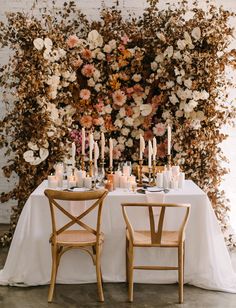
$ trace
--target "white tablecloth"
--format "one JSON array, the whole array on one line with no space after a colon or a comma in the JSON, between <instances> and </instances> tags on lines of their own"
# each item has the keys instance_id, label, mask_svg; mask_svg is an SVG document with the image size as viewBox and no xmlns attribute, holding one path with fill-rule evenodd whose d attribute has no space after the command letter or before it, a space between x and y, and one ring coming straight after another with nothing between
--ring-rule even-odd
<instances>
[{"instance_id":1,"label":"white tablecloth","mask_svg":"<svg viewBox=\"0 0 236 308\"><path fill-rule=\"evenodd\" d=\"M185 181L185 189L171 191L165 195L165 202L191 203L191 212L187 229L185 269L185 282L202 288L232 292L236 292L236 278L226 246L212 207L206 194L196 185L191 181ZM48 202L43 193L48 183L44 181L30 196L24 207L18 223L4 268L0 272L0 284L20 285L27 286L48 284L50 280L51 254L49 239L51 228L50 212ZM125 281L125 227L120 204L124 202L142 202L147 200L145 195L130 192L120 189L108 194L104 205L102 219L102 228L105 235L105 241L102 256L102 269L104 281L117 282ZM57 278L57 283L84 283L96 281L95 269L89 256L80 250L73 250L68 252L62 257ZM139 248L135 256L136 264L176 264L177 255L173 249L159 249L153 248L145 249ZM138 282L151 283L172 283L177 282L177 271L135 271L134 280ZM136 226L142 228L146 226L145 215L138 210L133 212ZM167 220L170 227L175 225L177 216L173 215Z\"/></svg>"}]
</instances>

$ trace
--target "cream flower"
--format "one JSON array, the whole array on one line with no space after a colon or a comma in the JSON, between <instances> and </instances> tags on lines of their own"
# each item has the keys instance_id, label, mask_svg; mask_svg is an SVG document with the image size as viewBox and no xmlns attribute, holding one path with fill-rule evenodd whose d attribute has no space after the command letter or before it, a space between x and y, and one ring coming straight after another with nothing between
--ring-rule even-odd
<instances>
[{"instance_id":1,"label":"cream flower","mask_svg":"<svg viewBox=\"0 0 236 308\"><path fill-rule=\"evenodd\" d=\"M89 32L87 41L88 41L89 44L91 49L94 49L98 47L102 47L103 43L103 39L101 35L99 34L97 30L93 30Z\"/></svg>"},{"instance_id":2,"label":"cream flower","mask_svg":"<svg viewBox=\"0 0 236 308\"><path fill-rule=\"evenodd\" d=\"M44 45L46 49L51 49L53 44L52 40L49 38L45 38L44 41Z\"/></svg>"},{"instance_id":3,"label":"cream flower","mask_svg":"<svg viewBox=\"0 0 236 308\"><path fill-rule=\"evenodd\" d=\"M112 112L112 108L110 104L109 104L105 106L104 109L105 113L110 114Z\"/></svg>"},{"instance_id":4,"label":"cream flower","mask_svg":"<svg viewBox=\"0 0 236 308\"><path fill-rule=\"evenodd\" d=\"M44 40L41 38L36 38L35 40L34 38L33 44L36 49L40 51L44 48Z\"/></svg>"},{"instance_id":5,"label":"cream flower","mask_svg":"<svg viewBox=\"0 0 236 308\"><path fill-rule=\"evenodd\" d=\"M107 53L111 53L112 49L112 47L110 45L106 44L103 49L104 52Z\"/></svg>"},{"instance_id":6,"label":"cream flower","mask_svg":"<svg viewBox=\"0 0 236 308\"><path fill-rule=\"evenodd\" d=\"M168 56L166 57L170 58L174 55L173 54L174 49L173 51L173 46L168 46L164 52L164 57Z\"/></svg>"},{"instance_id":7,"label":"cream flower","mask_svg":"<svg viewBox=\"0 0 236 308\"><path fill-rule=\"evenodd\" d=\"M127 98L124 92L120 90L116 90L112 95L113 100L114 104L116 104L118 106L123 106L125 103Z\"/></svg>"},{"instance_id":8,"label":"cream flower","mask_svg":"<svg viewBox=\"0 0 236 308\"><path fill-rule=\"evenodd\" d=\"M130 137L125 143L127 147L133 147L133 141Z\"/></svg>"},{"instance_id":9,"label":"cream flower","mask_svg":"<svg viewBox=\"0 0 236 308\"><path fill-rule=\"evenodd\" d=\"M193 38L197 41L201 38L201 29L199 27L195 27L192 31L191 34Z\"/></svg>"},{"instance_id":10,"label":"cream flower","mask_svg":"<svg viewBox=\"0 0 236 308\"><path fill-rule=\"evenodd\" d=\"M152 108L151 104L144 104L140 105L140 107L141 115L146 116L147 116L152 112Z\"/></svg>"},{"instance_id":11,"label":"cream flower","mask_svg":"<svg viewBox=\"0 0 236 308\"><path fill-rule=\"evenodd\" d=\"M154 71L156 71L158 66L157 61L156 63L155 61L151 63L151 69Z\"/></svg>"},{"instance_id":12,"label":"cream flower","mask_svg":"<svg viewBox=\"0 0 236 308\"><path fill-rule=\"evenodd\" d=\"M134 74L132 77L132 78L135 82L139 82L142 78L141 74Z\"/></svg>"}]
</instances>

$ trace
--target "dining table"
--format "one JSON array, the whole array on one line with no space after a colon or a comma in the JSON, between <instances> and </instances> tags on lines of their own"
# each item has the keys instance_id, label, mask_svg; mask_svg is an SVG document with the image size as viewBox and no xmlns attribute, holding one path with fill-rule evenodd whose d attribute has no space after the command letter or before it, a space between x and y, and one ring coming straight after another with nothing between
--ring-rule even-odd
<instances>
[{"instance_id":1,"label":"dining table","mask_svg":"<svg viewBox=\"0 0 236 308\"><path fill-rule=\"evenodd\" d=\"M191 210L186 232L184 282L201 288L236 293L236 274L233 268L230 257L219 223L206 193L191 180L185 180L183 188L165 190L164 195L164 203L191 203ZM51 247L49 241L51 230L51 221L49 204L44 192L48 187L48 183L46 179L31 193L23 209L19 218L4 267L0 271L0 285L31 286L49 284L51 269ZM102 216L102 230L105 236L102 254L102 273L104 282L124 282L126 278L126 228L122 213L121 203L155 201L160 191L147 192L142 190L131 191L123 188L118 188L113 191L109 192L104 201ZM96 282L96 272L88 255L82 251L74 249L64 254L61 260L57 276L57 283L75 284ZM135 263L145 265L177 265L177 249L169 248L162 249L156 248L138 248L135 252ZM139 270L134 272L134 282L141 283L169 284L178 282L178 271L145 271ZM136 229L143 229L148 228L148 212L140 208L130 212L131 219ZM178 212L173 212L168 215L165 225L168 229L174 229L180 218ZM65 222L66 217L62 215L57 218L61 223ZM93 223L97 217L94 213L88 218ZM79 208L73 205L72 211L75 211L76 216Z\"/></svg>"}]
</instances>

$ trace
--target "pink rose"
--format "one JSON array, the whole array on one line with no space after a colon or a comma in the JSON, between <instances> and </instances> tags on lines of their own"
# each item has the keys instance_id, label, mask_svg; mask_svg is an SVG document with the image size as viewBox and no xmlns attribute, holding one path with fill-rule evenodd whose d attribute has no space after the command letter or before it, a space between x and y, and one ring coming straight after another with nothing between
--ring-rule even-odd
<instances>
[{"instance_id":1,"label":"pink rose","mask_svg":"<svg viewBox=\"0 0 236 308\"><path fill-rule=\"evenodd\" d=\"M157 136L163 136L166 130L166 128L165 124L161 123L158 123L158 125L157 123L153 129L154 134Z\"/></svg>"},{"instance_id":2,"label":"pink rose","mask_svg":"<svg viewBox=\"0 0 236 308\"><path fill-rule=\"evenodd\" d=\"M73 48L78 46L80 41L78 37L76 35L72 35L68 37L67 42L66 42L69 48Z\"/></svg>"},{"instance_id":3,"label":"pink rose","mask_svg":"<svg viewBox=\"0 0 236 308\"><path fill-rule=\"evenodd\" d=\"M93 65L91 64L87 64L85 65L84 65L81 71L83 75L89 78L90 77L92 77L95 71L95 69Z\"/></svg>"},{"instance_id":4,"label":"pink rose","mask_svg":"<svg viewBox=\"0 0 236 308\"><path fill-rule=\"evenodd\" d=\"M84 100L88 100L90 98L91 92L87 89L82 89L80 92L80 98Z\"/></svg>"},{"instance_id":5,"label":"pink rose","mask_svg":"<svg viewBox=\"0 0 236 308\"><path fill-rule=\"evenodd\" d=\"M116 104L118 106L123 106L125 103L127 98L124 92L120 90L116 90L112 95L113 100L114 104Z\"/></svg>"},{"instance_id":6,"label":"pink rose","mask_svg":"<svg viewBox=\"0 0 236 308\"><path fill-rule=\"evenodd\" d=\"M100 102L96 104L95 107L97 111L97 112L101 113L102 112L104 108L104 104L101 102Z\"/></svg>"}]
</instances>

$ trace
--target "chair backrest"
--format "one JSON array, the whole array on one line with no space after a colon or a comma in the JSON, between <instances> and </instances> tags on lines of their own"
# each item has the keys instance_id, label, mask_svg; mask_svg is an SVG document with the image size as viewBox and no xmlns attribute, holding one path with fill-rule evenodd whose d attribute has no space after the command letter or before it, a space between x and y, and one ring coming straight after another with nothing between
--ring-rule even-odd
<instances>
[{"instance_id":1,"label":"chair backrest","mask_svg":"<svg viewBox=\"0 0 236 308\"><path fill-rule=\"evenodd\" d=\"M43 192L47 197L49 201L51 215L52 227L52 236L58 235L69 228L75 224L79 225L84 229L90 232L99 237L100 233L101 219L101 215L104 198L105 198L108 192L105 190L99 190L84 192L70 192L47 189ZM93 201L94 199L94 203L90 204L90 206L77 216L74 215L69 211L65 209L65 204L60 204L60 201ZM98 208L97 214L96 229L85 223L81 220L88 214L96 208ZM57 229L56 216L56 209L62 212L70 220L59 228Z\"/></svg>"},{"instance_id":2,"label":"chair backrest","mask_svg":"<svg viewBox=\"0 0 236 308\"><path fill-rule=\"evenodd\" d=\"M134 240L134 231L126 210L126 207L144 207L148 208L151 237L151 243L157 245L161 245L162 235L166 208L184 208L185 210L180 226L177 231L179 232L179 242L182 242L184 237L186 227L190 212L190 204L184 204L154 203L122 203L122 210L123 214L127 227L129 233L132 241ZM159 215L154 215L153 208L159 208ZM154 221L157 220L157 223Z\"/></svg>"}]
</instances>

